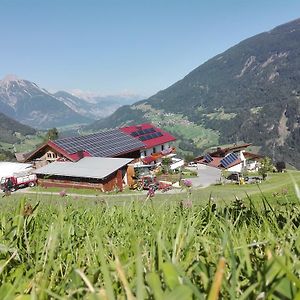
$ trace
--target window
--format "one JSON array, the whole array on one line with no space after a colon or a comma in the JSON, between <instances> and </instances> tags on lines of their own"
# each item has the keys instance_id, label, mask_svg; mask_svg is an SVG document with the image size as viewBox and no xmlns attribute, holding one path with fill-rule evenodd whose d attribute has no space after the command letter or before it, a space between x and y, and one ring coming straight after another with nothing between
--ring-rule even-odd
<instances>
[{"instance_id":1,"label":"window","mask_svg":"<svg viewBox=\"0 0 300 300\"><path fill-rule=\"evenodd\" d=\"M164 148L164 145L161 145L161 149L163 152Z\"/></svg>"},{"instance_id":2,"label":"window","mask_svg":"<svg viewBox=\"0 0 300 300\"><path fill-rule=\"evenodd\" d=\"M156 148L154 146L153 151L153 153L156 153Z\"/></svg>"}]
</instances>

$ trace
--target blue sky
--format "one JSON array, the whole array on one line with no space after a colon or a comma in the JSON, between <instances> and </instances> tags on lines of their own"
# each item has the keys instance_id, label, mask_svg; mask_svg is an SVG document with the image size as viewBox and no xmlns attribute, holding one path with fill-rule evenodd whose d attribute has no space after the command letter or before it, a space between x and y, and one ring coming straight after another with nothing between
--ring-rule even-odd
<instances>
[{"instance_id":1,"label":"blue sky","mask_svg":"<svg viewBox=\"0 0 300 300\"><path fill-rule=\"evenodd\" d=\"M179 80L203 62L246 38L286 22L300 17L300 0L200 0L196 1L158 0L147 1L141 0L104 0L0 0L1 55L0 74L1 78L8 74L14 74L33 81L39 85L52 91L77 89L105 94L114 94L126 92L149 96Z\"/></svg>"}]
</instances>

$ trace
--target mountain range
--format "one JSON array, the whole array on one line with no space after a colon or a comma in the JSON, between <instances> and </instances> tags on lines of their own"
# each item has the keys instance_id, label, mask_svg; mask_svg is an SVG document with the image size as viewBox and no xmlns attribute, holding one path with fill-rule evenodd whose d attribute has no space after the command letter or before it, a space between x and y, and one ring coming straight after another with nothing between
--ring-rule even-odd
<instances>
[{"instance_id":1,"label":"mountain range","mask_svg":"<svg viewBox=\"0 0 300 300\"><path fill-rule=\"evenodd\" d=\"M116 95L100 96L96 94L89 95L85 95L79 92L79 95L73 94L63 91L59 91L53 94L54 96L80 115L85 116L93 120L103 118L110 115L120 107L127 104L131 104L141 99L138 95Z\"/></svg>"},{"instance_id":2,"label":"mountain range","mask_svg":"<svg viewBox=\"0 0 300 300\"><path fill-rule=\"evenodd\" d=\"M200 153L210 146L246 141L255 144L261 153L269 156L274 160L283 160L299 168L300 164L300 18L245 40L209 60L195 69L181 80L147 99L120 108L110 116L95 122L87 128L95 130L115 127L128 124L150 121L167 129L179 138L179 148L196 154Z\"/></svg>"},{"instance_id":3,"label":"mountain range","mask_svg":"<svg viewBox=\"0 0 300 300\"><path fill-rule=\"evenodd\" d=\"M0 112L27 125L41 129L90 123L97 119L102 118L84 128L95 131L130 124L150 121L174 134L178 139L177 146L183 153L197 155L209 147L242 141L253 143L261 153L270 156L274 161L283 160L296 167L300 168L300 24L300 18L245 40L209 60L195 69L181 80L147 99L133 103L137 98L128 99L113 97L83 97L63 91L51 93L30 81L9 76L0 81ZM111 116L103 117L118 108ZM7 121L2 114L3 123ZM121 103L129 104L121 107Z\"/></svg>"},{"instance_id":4,"label":"mountain range","mask_svg":"<svg viewBox=\"0 0 300 300\"><path fill-rule=\"evenodd\" d=\"M56 127L68 126L78 124L85 124L90 123L94 120L104 117L110 114L123 104L136 102L137 96L128 97L116 96L110 96L102 97L96 96L87 100L76 96L64 91L60 91L55 93L51 93L46 90L39 87L34 83L24 79L20 79L13 75L9 75L0 81L0 111L10 117L34 128L45 129Z\"/></svg>"}]
</instances>

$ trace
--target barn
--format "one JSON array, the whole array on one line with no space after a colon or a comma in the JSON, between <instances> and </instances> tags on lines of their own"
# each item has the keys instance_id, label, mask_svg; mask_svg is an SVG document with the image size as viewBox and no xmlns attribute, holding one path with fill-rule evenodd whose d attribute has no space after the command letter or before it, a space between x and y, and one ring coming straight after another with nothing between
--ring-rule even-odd
<instances>
[{"instance_id":1,"label":"barn","mask_svg":"<svg viewBox=\"0 0 300 300\"><path fill-rule=\"evenodd\" d=\"M75 162L80 160L85 157L110 157L135 158L140 158L140 149L144 148L144 144L139 140L135 139L129 135L124 133L118 129L112 129L92 134L63 138L55 140L50 140L29 154L18 157L24 157L23 162L31 162L37 169L50 163L57 161L66 161Z\"/></svg>"},{"instance_id":2,"label":"barn","mask_svg":"<svg viewBox=\"0 0 300 300\"><path fill-rule=\"evenodd\" d=\"M85 157L76 162L64 161L66 162L54 162L38 169L33 172L37 175L39 185L45 187L77 188L97 189L104 192L113 190L117 188L121 192L127 183L127 165L134 159L124 158L114 158L92 157Z\"/></svg>"},{"instance_id":3,"label":"barn","mask_svg":"<svg viewBox=\"0 0 300 300\"><path fill-rule=\"evenodd\" d=\"M154 153L158 153L169 149L176 138L167 132L160 129L149 123L137 125L105 130L100 132L82 136L78 136L63 138L55 140L49 140L34 151L30 153L16 155L19 162L30 162L34 164L35 169L56 161L68 161L75 162L85 157L117 157L138 159L149 156Z\"/></svg>"}]
</instances>

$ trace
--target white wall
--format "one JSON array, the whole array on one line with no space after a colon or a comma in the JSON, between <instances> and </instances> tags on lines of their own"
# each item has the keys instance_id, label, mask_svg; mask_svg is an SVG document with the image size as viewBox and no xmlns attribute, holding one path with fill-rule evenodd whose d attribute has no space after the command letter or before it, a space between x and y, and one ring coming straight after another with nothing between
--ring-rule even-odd
<instances>
[{"instance_id":1,"label":"white wall","mask_svg":"<svg viewBox=\"0 0 300 300\"><path fill-rule=\"evenodd\" d=\"M240 151L239 156L243 164L243 166L246 166L246 159L243 153L245 150L241 150L243 151Z\"/></svg>"},{"instance_id":2,"label":"white wall","mask_svg":"<svg viewBox=\"0 0 300 300\"><path fill-rule=\"evenodd\" d=\"M259 167L258 162L256 161L248 161L247 164L247 169L250 171L258 171Z\"/></svg>"},{"instance_id":3,"label":"white wall","mask_svg":"<svg viewBox=\"0 0 300 300\"><path fill-rule=\"evenodd\" d=\"M227 169L228 171L233 172L242 172L243 168L243 162L242 162L239 164L234 166Z\"/></svg>"},{"instance_id":4,"label":"white wall","mask_svg":"<svg viewBox=\"0 0 300 300\"><path fill-rule=\"evenodd\" d=\"M148 148L150 149L145 149L140 151L141 155L141 158L145 157L145 156L149 156L154 152L153 149L154 148ZM162 145L164 150L169 148L170 146L170 144L168 143L164 143L164 144L158 145L154 147L155 148L155 152L157 153L161 151L162 151ZM146 152L146 155L145 154L144 152Z\"/></svg>"}]
</instances>

